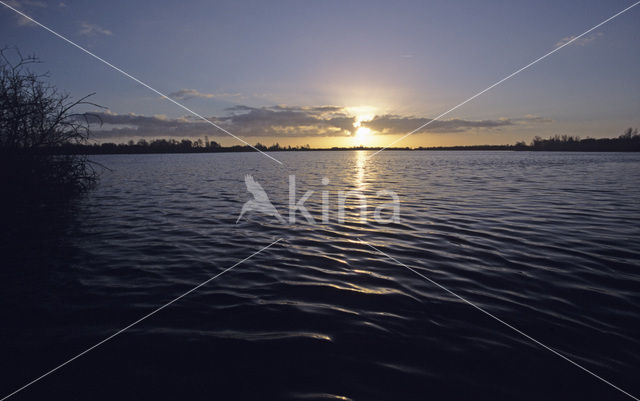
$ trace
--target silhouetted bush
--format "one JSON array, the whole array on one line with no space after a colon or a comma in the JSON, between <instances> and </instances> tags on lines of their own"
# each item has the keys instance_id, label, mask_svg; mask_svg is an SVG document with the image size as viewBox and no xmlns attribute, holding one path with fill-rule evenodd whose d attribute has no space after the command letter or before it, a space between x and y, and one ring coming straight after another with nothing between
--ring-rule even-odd
<instances>
[{"instance_id":1,"label":"silhouetted bush","mask_svg":"<svg viewBox=\"0 0 640 401\"><path fill-rule=\"evenodd\" d=\"M15 198L29 198L35 196L64 196L86 190L96 181L96 171L86 157L80 154L64 154L59 150L64 146L85 144L89 136L90 114L73 112L76 106L85 104L96 105L86 101L91 94L73 102L69 94L60 92L53 86L47 83L48 74L40 74L32 71L29 67L40 62L35 56L23 57L17 49L2 48L0 52L0 181L5 193Z\"/></svg>"}]
</instances>

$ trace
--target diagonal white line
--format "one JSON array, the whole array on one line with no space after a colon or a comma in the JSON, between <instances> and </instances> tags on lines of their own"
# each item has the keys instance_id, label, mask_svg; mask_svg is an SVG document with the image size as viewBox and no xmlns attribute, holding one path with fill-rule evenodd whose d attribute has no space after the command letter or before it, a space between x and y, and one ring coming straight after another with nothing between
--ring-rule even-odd
<instances>
[{"instance_id":1,"label":"diagonal white line","mask_svg":"<svg viewBox=\"0 0 640 401\"><path fill-rule=\"evenodd\" d=\"M1 4L41 27L56 36L110 67L143 86L178 106L209 124L234 138L276 162L280 164L284 164L275 158L251 145L241 138L237 136L187 107L152 87L140 80L93 53L62 35L39 22L15 8L0 0L0 4Z\"/></svg>"},{"instance_id":2,"label":"diagonal white line","mask_svg":"<svg viewBox=\"0 0 640 401\"><path fill-rule=\"evenodd\" d=\"M149 313L125 327L99 342L45 373L31 381L9 394L3 397L0 401L4 401L44 378L77 359L103 344L146 319L150 317L200 288L239 265L274 245L282 240L280 237L279 239L264 247L219 273L196 286L174 299Z\"/></svg>"},{"instance_id":3,"label":"diagonal white line","mask_svg":"<svg viewBox=\"0 0 640 401\"><path fill-rule=\"evenodd\" d=\"M520 330L477 305L457 294L430 278L422 274L416 270L399 261L376 247L363 240L358 238L359 241L381 254L387 257L398 264L404 267L457 298L471 306L509 328L540 346L558 356L582 370L619 391L631 398L637 401L640 401L639 399L588 369L570 359L564 355L544 344Z\"/></svg>"},{"instance_id":4,"label":"diagonal white line","mask_svg":"<svg viewBox=\"0 0 640 401\"><path fill-rule=\"evenodd\" d=\"M371 158L377 154L390 147L396 143L413 134L425 127L436 121L474 99L509 79L539 62L580 38L612 20L636 6L640 4L640 0L619 12L596 25L565 43L533 61L521 68L505 77L481 91L472 96L455 106L434 118L430 120L426 123L399 138L368 156L367 159Z\"/></svg>"}]
</instances>

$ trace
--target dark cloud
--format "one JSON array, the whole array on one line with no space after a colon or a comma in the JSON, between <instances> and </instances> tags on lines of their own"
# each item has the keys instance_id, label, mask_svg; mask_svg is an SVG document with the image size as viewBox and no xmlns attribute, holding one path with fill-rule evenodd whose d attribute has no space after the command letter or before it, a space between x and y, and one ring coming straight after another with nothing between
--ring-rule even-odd
<instances>
[{"instance_id":1,"label":"dark cloud","mask_svg":"<svg viewBox=\"0 0 640 401\"><path fill-rule=\"evenodd\" d=\"M344 136L353 135L356 118L343 107L328 105L307 107L280 105L260 108L238 105L227 109L227 115L220 117L208 117L210 121L236 135L244 137L268 136L273 137ZM201 120L191 116L171 118L162 115L156 116L145 116L133 114L118 114L107 112L97 113L104 124L94 132L95 136L100 138L117 137L175 137L226 136L224 132ZM478 128L493 129L528 123L541 123L549 120L533 116L526 116L521 118L490 120L471 120L455 119L431 122L423 132L454 133ZM432 120L427 118L393 115L375 116L371 121L360 122L362 126L372 129L377 134L405 134Z\"/></svg>"},{"instance_id":2,"label":"dark cloud","mask_svg":"<svg viewBox=\"0 0 640 401\"><path fill-rule=\"evenodd\" d=\"M548 122L548 120L539 117L531 116L527 116L522 118L512 119L482 120L466 120L460 119L438 120L433 121L428 118L415 117L411 116L387 115L376 116L370 121L366 121L362 122L362 126L369 128L380 134L406 134L426 124L429 124L420 130L420 132L451 133L463 132L472 129L484 128L485 129L495 129L522 123Z\"/></svg>"},{"instance_id":3,"label":"dark cloud","mask_svg":"<svg viewBox=\"0 0 640 401\"><path fill-rule=\"evenodd\" d=\"M259 136L276 136L280 135L293 136L306 136L311 135L328 136L350 135L354 127L355 117L348 115L342 107L334 106L303 107L278 105L272 107L254 108L246 106L236 106L229 109L231 115L219 119L235 127L235 132L246 135Z\"/></svg>"},{"instance_id":4,"label":"dark cloud","mask_svg":"<svg viewBox=\"0 0 640 401\"><path fill-rule=\"evenodd\" d=\"M107 112L92 113L103 123L98 129L93 130L94 136L99 138L118 137L192 137L204 135L217 135L216 131L220 132L220 136L224 134L211 125L201 120L190 117L170 118L162 115L150 116L145 116L133 114L118 114ZM209 119L215 123L220 123L214 118Z\"/></svg>"}]
</instances>

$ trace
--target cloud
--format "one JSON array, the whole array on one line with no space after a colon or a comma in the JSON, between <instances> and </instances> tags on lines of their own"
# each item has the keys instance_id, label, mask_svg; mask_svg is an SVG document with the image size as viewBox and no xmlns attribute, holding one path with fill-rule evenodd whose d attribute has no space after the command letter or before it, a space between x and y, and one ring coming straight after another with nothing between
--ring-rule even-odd
<instances>
[{"instance_id":1,"label":"cloud","mask_svg":"<svg viewBox=\"0 0 640 401\"><path fill-rule=\"evenodd\" d=\"M183 100L192 98L196 97L197 98L212 98L216 96L214 94L206 93L202 93L195 89L182 89L175 92L170 93L168 96L172 98Z\"/></svg>"},{"instance_id":2,"label":"cloud","mask_svg":"<svg viewBox=\"0 0 640 401\"><path fill-rule=\"evenodd\" d=\"M17 18L17 25L20 26L38 26L33 21L21 15L18 15Z\"/></svg>"},{"instance_id":3,"label":"cloud","mask_svg":"<svg viewBox=\"0 0 640 401\"><path fill-rule=\"evenodd\" d=\"M183 100L187 100L193 98L209 99L213 98L230 97L237 97L242 95L239 93L220 93L216 94L210 93L204 93L199 91L195 89L183 89L170 93L168 96L175 99Z\"/></svg>"},{"instance_id":4,"label":"cloud","mask_svg":"<svg viewBox=\"0 0 640 401\"><path fill-rule=\"evenodd\" d=\"M360 125L371 129L379 134L406 134L415 130L419 127L427 125L417 132L448 133L455 133L464 132L473 129L498 129L515 125L534 124L550 122L550 119L529 115L522 117L508 119L504 118L492 120L468 120L460 119L434 120L427 118L408 116L401 116L388 114L375 116L371 121L363 121Z\"/></svg>"},{"instance_id":5,"label":"cloud","mask_svg":"<svg viewBox=\"0 0 640 401\"><path fill-rule=\"evenodd\" d=\"M291 137L314 136L331 136L350 135L355 121L355 117L347 114L341 106L327 106L305 107L279 105L277 106L257 108L246 106L235 106L229 109L227 115L220 117L210 117L208 120L237 135L246 136L286 136ZM222 131L203 121L190 116L173 119L162 116L144 116L133 114L118 114L107 112L94 113L99 116L103 123L102 127L93 133L99 137L158 137L162 136L179 137L190 137L206 135L215 136L226 136Z\"/></svg>"},{"instance_id":6,"label":"cloud","mask_svg":"<svg viewBox=\"0 0 640 401\"><path fill-rule=\"evenodd\" d=\"M34 9L38 9L47 8L48 4L42 1L32 0L10 0L5 2L10 6L16 9L26 13L28 8ZM17 26L37 26L34 22L27 18L23 16L16 13L15 15L16 19Z\"/></svg>"},{"instance_id":7,"label":"cloud","mask_svg":"<svg viewBox=\"0 0 640 401\"><path fill-rule=\"evenodd\" d=\"M555 44L556 48L564 45L573 40L574 40L571 44L572 45L585 46L592 43L597 39L605 35L601 32L598 32L583 36L575 40L576 36L568 36L563 38Z\"/></svg>"},{"instance_id":8,"label":"cloud","mask_svg":"<svg viewBox=\"0 0 640 401\"><path fill-rule=\"evenodd\" d=\"M107 137L159 137L163 136L182 137L188 137L204 135L211 135L210 130L215 128L200 120L195 120L190 117L184 117L171 119L163 115L146 116L134 114L118 114L107 111L108 112L101 112L93 113L102 123L99 129L93 131L94 136L102 138Z\"/></svg>"},{"instance_id":9,"label":"cloud","mask_svg":"<svg viewBox=\"0 0 640 401\"><path fill-rule=\"evenodd\" d=\"M308 106L295 106L279 105L267 107L253 107L240 105L227 109L227 115L218 117L209 117L208 120L236 135L244 137L301 137L324 136L348 136L354 134L355 128L356 116L348 112L346 108L332 105ZM99 138L118 137L179 137L226 136L224 132L203 121L191 116L176 118L169 118L163 115L147 116L132 114L117 114L109 112L96 113L102 120L103 126L94 131L94 136ZM497 129L516 125L545 123L550 120L534 116L525 116L520 118L489 120L472 120L456 119L435 121L424 128L424 132L443 133L463 132L473 129ZM405 134L430 121L428 118L393 115L376 115L372 120L360 122L362 126L370 128L377 134Z\"/></svg>"},{"instance_id":10,"label":"cloud","mask_svg":"<svg viewBox=\"0 0 640 401\"><path fill-rule=\"evenodd\" d=\"M78 32L79 35L85 36L104 35L111 36L113 35L112 31L101 27L97 25L86 22L81 22L79 31Z\"/></svg>"},{"instance_id":11,"label":"cloud","mask_svg":"<svg viewBox=\"0 0 640 401\"><path fill-rule=\"evenodd\" d=\"M48 4L42 1L32 0L9 0L11 1L7 1L7 4L17 9L32 8L47 8Z\"/></svg>"},{"instance_id":12,"label":"cloud","mask_svg":"<svg viewBox=\"0 0 640 401\"><path fill-rule=\"evenodd\" d=\"M235 127L236 132L246 135L275 136L283 135L288 136L331 136L350 135L354 128L355 116L349 115L344 108L337 106L317 106L309 107L279 105L268 107L256 108L245 106L237 106L230 109L231 115L219 119Z\"/></svg>"},{"instance_id":13,"label":"cloud","mask_svg":"<svg viewBox=\"0 0 640 401\"><path fill-rule=\"evenodd\" d=\"M519 118L514 118L510 120L514 122L514 123L521 124L529 124L544 123L548 123L553 122L553 120L548 118L532 115L528 114L523 117Z\"/></svg>"},{"instance_id":14,"label":"cloud","mask_svg":"<svg viewBox=\"0 0 640 401\"><path fill-rule=\"evenodd\" d=\"M434 120L427 118L408 116L388 115L375 116L372 120L362 122L362 126L369 128L381 134L406 134L426 124L429 124L419 131L425 132L448 133L455 133L477 128L484 128L489 129L515 125L514 120L507 119L489 120L466 120L460 119L438 120Z\"/></svg>"}]
</instances>

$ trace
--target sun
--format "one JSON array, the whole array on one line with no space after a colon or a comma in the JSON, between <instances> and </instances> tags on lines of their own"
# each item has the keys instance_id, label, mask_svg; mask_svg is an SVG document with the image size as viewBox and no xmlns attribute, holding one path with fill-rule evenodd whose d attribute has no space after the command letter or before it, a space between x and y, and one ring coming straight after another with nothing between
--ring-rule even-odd
<instances>
[{"instance_id":1,"label":"sun","mask_svg":"<svg viewBox=\"0 0 640 401\"><path fill-rule=\"evenodd\" d=\"M369 138L371 134L371 129L366 127L359 126L356 130L355 135L356 139L362 144L366 144L369 140Z\"/></svg>"},{"instance_id":2,"label":"sun","mask_svg":"<svg viewBox=\"0 0 640 401\"><path fill-rule=\"evenodd\" d=\"M368 107L360 107L359 110L355 110L355 120L353 124L355 131L353 136L354 140L353 144L356 146L370 146L373 138L373 132L370 128L362 126L363 122L371 121L374 117L371 111L372 108Z\"/></svg>"}]
</instances>

